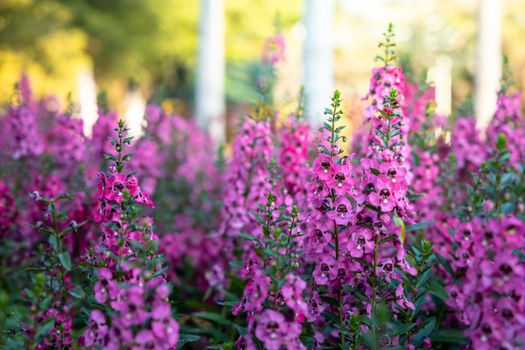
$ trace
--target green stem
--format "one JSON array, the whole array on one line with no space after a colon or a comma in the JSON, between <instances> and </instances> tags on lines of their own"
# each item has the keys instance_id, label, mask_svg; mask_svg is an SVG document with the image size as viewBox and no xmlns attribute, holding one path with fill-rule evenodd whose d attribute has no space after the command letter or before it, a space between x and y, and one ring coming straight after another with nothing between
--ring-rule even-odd
<instances>
[{"instance_id":1,"label":"green stem","mask_svg":"<svg viewBox=\"0 0 525 350\"><path fill-rule=\"evenodd\" d=\"M338 316L340 325L343 326L342 304L342 290L339 290L338 295ZM342 350L345 346L345 337L343 333L341 332L339 332L339 339Z\"/></svg>"},{"instance_id":2,"label":"green stem","mask_svg":"<svg viewBox=\"0 0 525 350\"><path fill-rule=\"evenodd\" d=\"M292 218L290 225L290 229L288 234L287 237L287 241L286 245L285 256L287 256L289 252L289 247L293 233L293 229L295 228L297 224L296 222L296 218Z\"/></svg>"},{"instance_id":3,"label":"green stem","mask_svg":"<svg viewBox=\"0 0 525 350\"><path fill-rule=\"evenodd\" d=\"M373 285L372 296L372 300L371 317L374 318L376 314L376 309L377 305L376 301L377 297L377 279L376 272L378 260L379 250L379 240L378 242L379 235L376 233L374 240L375 245L374 248L374 258L372 276ZM377 332L374 320L372 322L372 335L374 343L374 348L376 348L377 340Z\"/></svg>"},{"instance_id":4,"label":"green stem","mask_svg":"<svg viewBox=\"0 0 525 350\"><path fill-rule=\"evenodd\" d=\"M335 249L335 255L337 261L339 258L339 246L338 231L338 227L336 222L334 219L333 223L334 231Z\"/></svg>"},{"instance_id":5,"label":"green stem","mask_svg":"<svg viewBox=\"0 0 525 350\"><path fill-rule=\"evenodd\" d=\"M52 222L54 237L55 235L56 247L56 253L58 257L63 251L62 233L59 228L57 220L57 215L55 206L53 204L52 218L53 222ZM63 304L66 300L67 296L67 292L65 286L65 274L64 268L60 262L59 264L59 276L60 292L62 300L61 300Z\"/></svg>"},{"instance_id":6,"label":"green stem","mask_svg":"<svg viewBox=\"0 0 525 350\"><path fill-rule=\"evenodd\" d=\"M334 229L335 250L335 254L336 260L339 260L339 246L338 229L337 224L334 219L333 224ZM339 290L338 295L338 313L339 323L342 327L343 324L342 305L342 290ZM342 349L344 349L345 343L345 338L342 332L339 332L339 338L340 344Z\"/></svg>"}]
</instances>

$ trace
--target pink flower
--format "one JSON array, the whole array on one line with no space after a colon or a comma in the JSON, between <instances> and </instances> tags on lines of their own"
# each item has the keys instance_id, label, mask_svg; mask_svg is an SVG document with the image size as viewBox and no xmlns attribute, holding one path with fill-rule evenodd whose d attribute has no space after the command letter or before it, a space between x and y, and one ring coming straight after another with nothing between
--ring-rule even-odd
<instances>
[{"instance_id":1,"label":"pink flower","mask_svg":"<svg viewBox=\"0 0 525 350\"><path fill-rule=\"evenodd\" d=\"M308 315L308 307L306 303L303 298L303 292L306 287L306 282L301 279L293 274L290 273L285 276L285 283L281 289L280 292L286 304L291 310L295 311L297 321L300 322L304 321L304 317Z\"/></svg>"},{"instance_id":2,"label":"pink flower","mask_svg":"<svg viewBox=\"0 0 525 350\"><path fill-rule=\"evenodd\" d=\"M168 304L161 302L157 302L153 308L152 314L153 318L152 327L153 334L159 339L165 340L170 347L176 347L178 341L179 333L179 326L177 322L171 317L171 310Z\"/></svg>"},{"instance_id":3,"label":"pink flower","mask_svg":"<svg viewBox=\"0 0 525 350\"><path fill-rule=\"evenodd\" d=\"M143 289L138 286L131 286L125 291L125 295L121 301L113 302L112 306L116 311L120 312L121 318L124 326L138 325L143 323L148 317L148 312L143 309L144 303Z\"/></svg>"},{"instance_id":4,"label":"pink flower","mask_svg":"<svg viewBox=\"0 0 525 350\"><path fill-rule=\"evenodd\" d=\"M323 154L319 156L319 158L314 161L314 170L319 179L327 181L333 177L336 169L331 158L327 155Z\"/></svg>"},{"instance_id":5,"label":"pink flower","mask_svg":"<svg viewBox=\"0 0 525 350\"><path fill-rule=\"evenodd\" d=\"M335 265L335 259L326 255L322 255L320 262L316 266L313 272L313 276L315 281L318 285L326 285L329 281L332 270Z\"/></svg>"},{"instance_id":6,"label":"pink flower","mask_svg":"<svg viewBox=\"0 0 525 350\"><path fill-rule=\"evenodd\" d=\"M373 252L375 244L372 238L372 234L368 228L362 228L350 237L347 243L347 249L349 253L352 257L361 258L364 254L368 254Z\"/></svg>"},{"instance_id":7,"label":"pink flower","mask_svg":"<svg viewBox=\"0 0 525 350\"><path fill-rule=\"evenodd\" d=\"M232 311L235 316L242 311L246 312L259 311L263 310L263 302L265 301L268 294L268 290L270 285L270 278L264 275L262 271L258 269L254 273L252 278L246 284L246 285L241 302L234 307Z\"/></svg>"},{"instance_id":8,"label":"pink flower","mask_svg":"<svg viewBox=\"0 0 525 350\"><path fill-rule=\"evenodd\" d=\"M250 335L246 335L248 336L242 336L238 338L236 342L236 346L237 350L258 350L257 346L254 343Z\"/></svg>"},{"instance_id":9,"label":"pink flower","mask_svg":"<svg viewBox=\"0 0 525 350\"><path fill-rule=\"evenodd\" d=\"M126 176L120 173L116 173L111 175L107 180L107 187L105 188L104 197L107 200L116 201L117 203L121 203L123 199L123 193L126 187Z\"/></svg>"},{"instance_id":10,"label":"pink flower","mask_svg":"<svg viewBox=\"0 0 525 350\"><path fill-rule=\"evenodd\" d=\"M95 284L94 288L95 294L95 299L100 303L106 303L109 296L114 297L118 288L116 284L112 279L113 278L111 270L104 268L100 268L98 271L98 275L99 281Z\"/></svg>"},{"instance_id":11,"label":"pink flower","mask_svg":"<svg viewBox=\"0 0 525 350\"><path fill-rule=\"evenodd\" d=\"M343 164L338 164L334 166L333 172L333 176L329 184L330 187L334 188L338 195L343 195L347 193L352 189L353 185L353 180L351 177L351 169L349 164L345 163Z\"/></svg>"},{"instance_id":12,"label":"pink flower","mask_svg":"<svg viewBox=\"0 0 525 350\"><path fill-rule=\"evenodd\" d=\"M105 316L101 311L97 310L92 310L90 314L90 320L87 328L83 336L84 341L84 345L88 347L95 346L104 346L108 340L106 338L108 334L108 327Z\"/></svg>"},{"instance_id":13,"label":"pink flower","mask_svg":"<svg viewBox=\"0 0 525 350\"><path fill-rule=\"evenodd\" d=\"M288 324L282 314L276 311L267 308L260 316L255 331L257 338L262 341L268 350L278 350L287 343L288 329Z\"/></svg>"},{"instance_id":14,"label":"pink flower","mask_svg":"<svg viewBox=\"0 0 525 350\"><path fill-rule=\"evenodd\" d=\"M423 343L423 347L426 349L431 349L432 345L431 341L427 336L425 339L424 337Z\"/></svg>"},{"instance_id":15,"label":"pink flower","mask_svg":"<svg viewBox=\"0 0 525 350\"><path fill-rule=\"evenodd\" d=\"M352 206L350 202L347 198L343 196L338 196L333 205L335 208L328 213L328 217L333 220L339 225L348 225L349 221L353 219L353 211Z\"/></svg>"},{"instance_id":16,"label":"pink flower","mask_svg":"<svg viewBox=\"0 0 525 350\"><path fill-rule=\"evenodd\" d=\"M135 344L136 344L133 348L133 350L150 349L156 349L160 348L160 347L157 340L154 335L150 330L144 330L146 329L139 331L135 337Z\"/></svg>"},{"instance_id":17,"label":"pink flower","mask_svg":"<svg viewBox=\"0 0 525 350\"><path fill-rule=\"evenodd\" d=\"M286 41L284 35L280 33L266 40L264 45L262 61L273 66L281 62L285 61Z\"/></svg>"}]
</instances>

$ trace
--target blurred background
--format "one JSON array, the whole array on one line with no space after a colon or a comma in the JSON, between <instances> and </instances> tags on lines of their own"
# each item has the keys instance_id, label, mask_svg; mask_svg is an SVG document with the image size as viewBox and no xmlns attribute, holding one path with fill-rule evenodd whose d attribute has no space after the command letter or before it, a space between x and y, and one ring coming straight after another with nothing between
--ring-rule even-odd
<instances>
[{"instance_id":1,"label":"blurred background","mask_svg":"<svg viewBox=\"0 0 525 350\"><path fill-rule=\"evenodd\" d=\"M167 109L189 117L196 116L200 123L210 128L216 140L223 140L226 129L257 99L256 83L264 73L261 58L266 39L281 32L286 42L286 59L276 66L275 98L283 112L294 110L300 86L304 84L306 96L311 103L307 110L313 120L318 119L320 104L327 102L333 88L342 88L350 115L358 119L367 90L370 72L380 51L376 46L390 21L394 24L399 60L410 79L437 85L438 103L441 114L475 113L487 114L501 74L501 55L508 55L517 88L525 86L525 45L520 44L525 35L525 2L520 0L247 0L0 0L0 104L13 99L13 88L23 71L29 75L36 95L55 94L64 104L69 98L80 102L80 113L89 125L96 116L96 99L102 97L114 109L132 119L143 114L147 101L159 102ZM140 120L133 127L140 130Z\"/></svg>"}]
</instances>

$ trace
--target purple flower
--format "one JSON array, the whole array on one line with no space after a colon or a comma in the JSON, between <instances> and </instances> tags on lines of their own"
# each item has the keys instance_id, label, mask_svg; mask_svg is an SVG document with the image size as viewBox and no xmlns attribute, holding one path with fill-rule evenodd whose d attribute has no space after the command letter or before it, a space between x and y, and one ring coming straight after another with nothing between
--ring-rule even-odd
<instances>
[{"instance_id":1,"label":"purple flower","mask_svg":"<svg viewBox=\"0 0 525 350\"><path fill-rule=\"evenodd\" d=\"M349 221L353 219L353 211L352 206L350 202L345 196L340 196L334 201L333 206L335 208L328 213L328 217L333 220L339 225L348 225Z\"/></svg>"},{"instance_id":2,"label":"purple flower","mask_svg":"<svg viewBox=\"0 0 525 350\"><path fill-rule=\"evenodd\" d=\"M108 327L105 316L101 311L97 310L92 310L90 314L90 318L88 326L83 336L84 338L84 345L88 347L95 346L104 346L107 341L106 336L107 338L109 328Z\"/></svg>"},{"instance_id":3,"label":"purple flower","mask_svg":"<svg viewBox=\"0 0 525 350\"><path fill-rule=\"evenodd\" d=\"M114 298L118 287L114 281L112 280L113 276L111 270L104 268L100 268L98 271L98 275L99 281L94 285L95 299L100 303L106 303L109 296L112 300Z\"/></svg>"},{"instance_id":4,"label":"purple flower","mask_svg":"<svg viewBox=\"0 0 525 350\"><path fill-rule=\"evenodd\" d=\"M282 314L276 311L267 308L260 316L255 330L255 334L258 339L262 341L268 350L278 350L287 343L288 331L288 324Z\"/></svg>"},{"instance_id":5,"label":"purple flower","mask_svg":"<svg viewBox=\"0 0 525 350\"><path fill-rule=\"evenodd\" d=\"M177 322L172 318L171 313L171 309L167 303L163 302L157 302L154 306L152 312L153 321L152 324L152 329L153 333L157 339L162 339L164 342L165 340L170 347L176 347L178 341L179 333L179 326Z\"/></svg>"},{"instance_id":6,"label":"purple flower","mask_svg":"<svg viewBox=\"0 0 525 350\"><path fill-rule=\"evenodd\" d=\"M327 255L323 255L320 260L320 263L316 264L315 268L313 272L313 276L315 281L318 285L326 285L328 282L333 269L335 265L335 259Z\"/></svg>"}]
</instances>

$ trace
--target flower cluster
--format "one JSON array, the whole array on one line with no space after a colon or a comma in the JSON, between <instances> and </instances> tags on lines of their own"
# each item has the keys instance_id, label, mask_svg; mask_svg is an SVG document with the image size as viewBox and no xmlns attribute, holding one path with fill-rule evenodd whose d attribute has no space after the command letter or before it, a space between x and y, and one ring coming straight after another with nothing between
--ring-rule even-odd
<instances>
[{"instance_id":1,"label":"flower cluster","mask_svg":"<svg viewBox=\"0 0 525 350\"><path fill-rule=\"evenodd\" d=\"M510 216L496 219L484 220L477 218L471 222L460 223L454 231L454 243L457 248L451 254L451 265L460 283L451 282L447 288L450 297L447 304L457 312L459 321L467 327L465 333L472 341L472 347L476 349L492 349L496 347L506 349L514 349L524 345L525 339L525 323L522 316L524 312L525 268L525 262L514 252L523 250L523 237L525 233L525 224L516 217Z\"/></svg>"},{"instance_id":2,"label":"flower cluster","mask_svg":"<svg viewBox=\"0 0 525 350\"><path fill-rule=\"evenodd\" d=\"M262 235L259 239L252 235L243 234L244 238L253 243L254 249L250 251L244 260L240 276L247 279L242 299L233 309L234 316L245 311L248 325L245 332L237 341L237 349L257 349L254 342L253 337L262 342L266 349L278 350L282 348L291 349L306 349L299 338L302 331L302 324L309 316L308 307L303 295L307 286L306 282L296 275L294 271L298 266L296 259L299 248L296 242L300 235L298 228L298 210L295 206L290 217L283 216L284 207L278 208L275 196L272 193L268 194L264 215L258 218L259 223L262 227Z\"/></svg>"},{"instance_id":3,"label":"flower cluster","mask_svg":"<svg viewBox=\"0 0 525 350\"><path fill-rule=\"evenodd\" d=\"M91 311L89 324L83 336L83 345L87 347L99 346L105 349L119 349L123 347L132 347L142 349L174 349L177 345L179 334L179 325L173 318L168 300L170 291L164 278L160 277L145 279L143 270L129 266L125 266L122 271L125 275L124 280L119 281L115 279L111 270L104 268L98 269L98 280L94 288L96 302L107 305L112 311L110 319L106 318L105 314L97 309Z\"/></svg>"},{"instance_id":4,"label":"flower cluster","mask_svg":"<svg viewBox=\"0 0 525 350\"><path fill-rule=\"evenodd\" d=\"M14 222L16 213L14 205L14 199L8 186L4 181L0 179L0 233L1 231L0 237L3 238L3 235L7 233L12 223Z\"/></svg>"},{"instance_id":5,"label":"flower cluster","mask_svg":"<svg viewBox=\"0 0 525 350\"><path fill-rule=\"evenodd\" d=\"M52 307L35 317L34 322L43 328L33 330L35 339L40 329L45 329L49 332L35 345L34 349L41 350L63 348L68 348L73 344L72 327L72 322L71 313L65 308L62 310L58 310Z\"/></svg>"},{"instance_id":6,"label":"flower cluster","mask_svg":"<svg viewBox=\"0 0 525 350\"><path fill-rule=\"evenodd\" d=\"M347 247L348 255L360 262L355 268L355 279L354 296L370 300L364 306L364 311L374 318L382 307L387 307L392 311L415 309L413 302L408 299L404 291L403 274L416 275L416 269L407 262L407 253L403 244L405 239L402 229L403 224L413 222L411 207L407 197L408 183L405 161L404 146L407 136L401 107L398 102L398 92L393 88L383 102L377 123L382 126L372 130L376 135L370 140L374 145L371 157L364 157L360 160L359 177L355 184L355 222L350 226ZM374 337L382 328L373 324L370 330ZM353 312L360 311L355 305Z\"/></svg>"},{"instance_id":7,"label":"flower cluster","mask_svg":"<svg viewBox=\"0 0 525 350\"><path fill-rule=\"evenodd\" d=\"M380 118L376 118L380 114L384 107L384 102L394 88L398 93L398 103L401 109L397 112L404 115L407 105L405 98L406 83L402 68L394 64L396 59L394 50L395 44L393 41L394 35L392 24L390 24L386 33L384 33L384 41L378 45L384 49L384 54L375 58L384 62L384 67L375 67L372 71L368 95L364 99L373 98L370 104L365 110L365 122L369 127L369 149L369 155L373 152L375 147L381 147L382 140L378 139L376 131L381 130L384 126ZM407 119L403 117L403 123L397 127L406 135L410 127ZM406 143L400 153L406 157L409 153L408 145Z\"/></svg>"},{"instance_id":8,"label":"flower cluster","mask_svg":"<svg viewBox=\"0 0 525 350\"><path fill-rule=\"evenodd\" d=\"M111 161L109 176L99 173L98 200L94 215L95 221L102 224L103 234L94 250L95 255L89 257L97 277L93 290L96 302L106 306L106 317L100 310L91 310L90 323L84 335L83 341L86 346L99 345L106 349L118 349L122 347L133 347L155 349L173 349L177 344L179 326L172 316L168 298L170 291L166 281L161 274L162 261L156 251L157 236L152 229L152 219L148 217L136 218L137 210L136 205L153 207L153 203L141 189L136 178L123 173L125 164L130 158L130 154L123 154L124 147L131 143L132 137L125 137L128 130L121 119L115 131L118 138L110 138L117 155L108 154L104 157Z\"/></svg>"},{"instance_id":9,"label":"flower cluster","mask_svg":"<svg viewBox=\"0 0 525 350\"><path fill-rule=\"evenodd\" d=\"M461 179L465 180L473 172L477 171L488 154L481 138L479 130L476 129L475 124L475 119L471 118L460 118L457 121L451 136L451 147L454 154L458 173Z\"/></svg>"},{"instance_id":10,"label":"flower cluster","mask_svg":"<svg viewBox=\"0 0 525 350\"><path fill-rule=\"evenodd\" d=\"M310 157L309 153L311 145L311 138L309 125L299 120L297 116L291 115L285 125L281 128L278 139L282 142L279 146L278 163L282 170L282 182L286 194L290 196L295 203L303 207L307 201L308 194L307 189L307 183L310 173L308 165Z\"/></svg>"},{"instance_id":11,"label":"flower cluster","mask_svg":"<svg viewBox=\"0 0 525 350\"><path fill-rule=\"evenodd\" d=\"M286 61L286 41L284 35L281 33L279 33L274 36L267 39L264 46L262 60L265 63L274 66L281 62Z\"/></svg>"},{"instance_id":12,"label":"flower cluster","mask_svg":"<svg viewBox=\"0 0 525 350\"><path fill-rule=\"evenodd\" d=\"M226 258L231 257L232 247L232 238L238 237L241 232L254 232L257 226L257 220L251 213L258 210L258 205L271 190L269 166L273 151L271 146L270 131L270 124L265 121L246 120L233 144L233 155L225 174L225 183L222 198L223 204L220 229L217 234L220 238L223 250ZM209 273L208 279L211 286L217 285L220 289L225 281L222 281L227 262L223 261L215 264Z\"/></svg>"},{"instance_id":13,"label":"flower cluster","mask_svg":"<svg viewBox=\"0 0 525 350\"><path fill-rule=\"evenodd\" d=\"M6 144L2 149L7 150L11 158L18 159L24 157L39 156L43 151L43 144L41 135L38 130L38 126L36 116L35 104L33 100L27 76L23 76L19 86L19 99L18 103L11 105L7 114L2 121L3 123L2 127L4 135L3 139Z\"/></svg>"},{"instance_id":14,"label":"flower cluster","mask_svg":"<svg viewBox=\"0 0 525 350\"><path fill-rule=\"evenodd\" d=\"M77 167L84 158L87 157L87 143L83 131L83 120L74 118L69 114L63 114L56 117L54 121L55 125L47 126L49 131L45 134L45 152L53 156L53 158L57 163L57 167L64 169L61 175L66 177L71 176L78 170Z\"/></svg>"},{"instance_id":15,"label":"flower cluster","mask_svg":"<svg viewBox=\"0 0 525 350\"><path fill-rule=\"evenodd\" d=\"M510 155L510 161L512 166L518 166L523 156L523 151L525 148L525 121L522 116L521 111L521 94L517 93L510 95L503 91L499 91L497 103L497 108L493 118L487 129L487 144L491 146L495 145L496 139L498 135L503 134L507 138Z\"/></svg>"},{"instance_id":16,"label":"flower cluster","mask_svg":"<svg viewBox=\"0 0 525 350\"><path fill-rule=\"evenodd\" d=\"M271 188L268 182L270 176L269 166L273 151L271 146L272 142L270 136L270 123L263 121L246 120L242 126L233 146L233 155L228 167L228 171L225 177L225 182L233 185L225 189L223 202L225 217L222 225L227 235L236 236L244 228L254 224L255 220L249 210L257 210L257 203L262 202Z\"/></svg>"}]
</instances>

